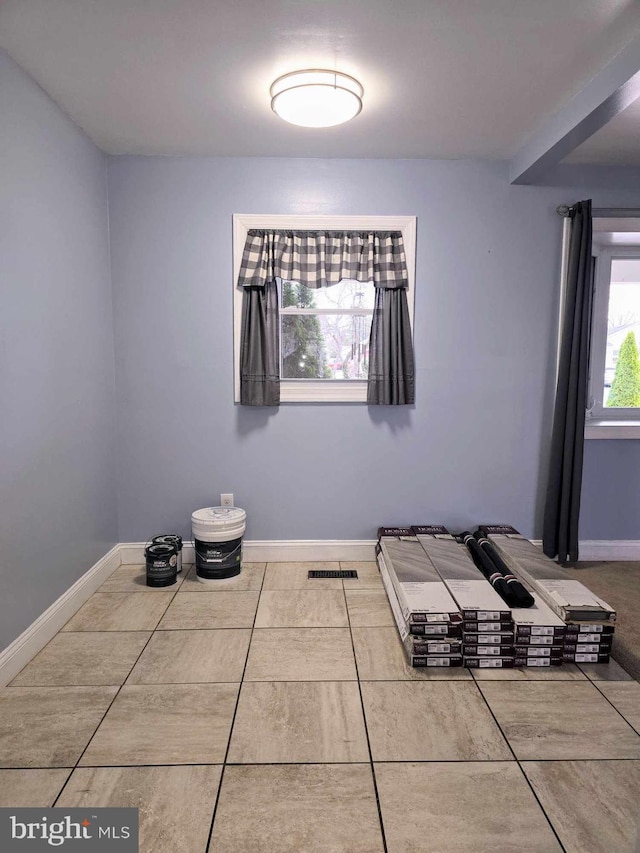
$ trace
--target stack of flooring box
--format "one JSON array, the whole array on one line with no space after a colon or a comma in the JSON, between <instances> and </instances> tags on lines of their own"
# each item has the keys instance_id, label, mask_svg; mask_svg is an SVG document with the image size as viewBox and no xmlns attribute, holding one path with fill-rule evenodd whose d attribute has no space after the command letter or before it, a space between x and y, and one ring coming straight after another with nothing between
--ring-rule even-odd
<instances>
[{"instance_id":1,"label":"stack of flooring box","mask_svg":"<svg viewBox=\"0 0 640 853\"><path fill-rule=\"evenodd\" d=\"M496 547L511 570L534 594L539 607L546 604L546 609L551 610L564 628L564 642L562 646L562 660L569 662L586 663L608 662L613 640L616 612L605 602L596 596L580 582L573 579L560 567L544 555L542 551L512 527L505 525L484 525L480 529ZM560 637L561 631L558 625L552 634L550 630L540 636L547 636L551 641L547 640L552 656L558 656L554 651L556 638Z\"/></svg>"},{"instance_id":2,"label":"stack of flooring box","mask_svg":"<svg viewBox=\"0 0 640 853\"><path fill-rule=\"evenodd\" d=\"M410 527L382 527L378 531L377 559L382 579L410 665L416 667L447 667L462 666L462 642L461 627L462 619L458 606L425 553Z\"/></svg>"},{"instance_id":3,"label":"stack of flooring box","mask_svg":"<svg viewBox=\"0 0 640 853\"><path fill-rule=\"evenodd\" d=\"M515 646L516 666L522 665L543 667L562 664L564 659L564 648L566 628L565 624L540 598L536 598L536 602L531 608L516 608L512 610L515 632Z\"/></svg>"},{"instance_id":4,"label":"stack of flooring box","mask_svg":"<svg viewBox=\"0 0 640 853\"><path fill-rule=\"evenodd\" d=\"M464 665L471 668L512 668L515 662L514 628L511 609L476 567L467 550L445 527L437 525L423 525L412 528L418 540L437 572L459 607L463 618L462 632Z\"/></svg>"}]
</instances>

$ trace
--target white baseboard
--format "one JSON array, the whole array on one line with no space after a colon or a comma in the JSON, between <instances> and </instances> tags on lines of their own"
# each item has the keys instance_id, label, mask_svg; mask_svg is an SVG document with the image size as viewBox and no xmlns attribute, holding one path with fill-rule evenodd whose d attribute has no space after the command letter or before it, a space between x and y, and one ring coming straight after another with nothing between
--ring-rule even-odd
<instances>
[{"instance_id":1,"label":"white baseboard","mask_svg":"<svg viewBox=\"0 0 640 853\"><path fill-rule=\"evenodd\" d=\"M122 565L136 565L145 563L144 548L145 550L146 543L120 543L120 557ZM185 554L183 550L183 562L189 562L189 560L185 560Z\"/></svg>"},{"instance_id":2,"label":"white baseboard","mask_svg":"<svg viewBox=\"0 0 640 853\"><path fill-rule=\"evenodd\" d=\"M376 540L246 540L243 543L243 559L248 562L374 561ZM640 540L584 540L579 542L579 555L581 561L640 561ZM121 564L144 564L144 543L120 543ZM183 553L183 562L190 563L194 562L194 553L192 544L185 543ZM542 548L542 540L531 540L537 547Z\"/></svg>"},{"instance_id":3,"label":"white baseboard","mask_svg":"<svg viewBox=\"0 0 640 853\"><path fill-rule=\"evenodd\" d=\"M585 540L579 542L579 557L580 561L640 561L640 540Z\"/></svg>"},{"instance_id":4,"label":"white baseboard","mask_svg":"<svg viewBox=\"0 0 640 853\"><path fill-rule=\"evenodd\" d=\"M4 686L14 678L55 635L101 585L106 579L120 564L120 545L116 545L83 575L0 654L0 687Z\"/></svg>"},{"instance_id":5,"label":"white baseboard","mask_svg":"<svg viewBox=\"0 0 640 853\"><path fill-rule=\"evenodd\" d=\"M640 540L579 540L579 561L640 561ZM531 540L533 544L542 549L542 540Z\"/></svg>"},{"instance_id":6,"label":"white baseboard","mask_svg":"<svg viewBox=\"0 0 640 853\"><path fill-rule=\"evenodd\" d=\"M254 540L244 540L243 545L243 559L247 562L298 562L321 561L325 562L348 561L375 561L375 540ZM144 551L145 543L122 543L120 547L121 564L144 564ZM192 545L187 543L183 548L183 562L190 563L194 561L194 550Z\"/></svg>"}]
</instances>

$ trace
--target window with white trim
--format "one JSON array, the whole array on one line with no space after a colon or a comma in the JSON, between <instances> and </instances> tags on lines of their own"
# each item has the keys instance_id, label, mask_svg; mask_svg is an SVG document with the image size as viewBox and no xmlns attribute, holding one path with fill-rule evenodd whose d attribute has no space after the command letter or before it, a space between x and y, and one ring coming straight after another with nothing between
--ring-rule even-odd
<instances>
[{"instance_id":1,"label":"window with white trim","mask_svg":"<svg viewBox=\"0 0 640 853\"><path fill-rule=\"evenodd\" d=\"M586 437L640 437L640 219L612 220L594 218L593 247L595 258L595 271L589 373L589 386Z\"/></svg>"},{"instance_id":2,"label":"window with white trim","mask_svg":"<svg viewBox=\"0 0 640 853\"><path fill-rule=\"evenodd\" d=\"M280 327L280 402L366 402L369 340L375 296L374 282L363 282L346 279L331 287L314 289L293 281L278 280ZM281 229L305 231L401 231L403 240L409 281L407 296L411 326L413 331L416 217L403 216L317 216L249 215L235 214L234 219L234 400L240 402L240 348L242 305L242 289L237 284L247 232L253 229Z\"/></svg>"}]
</instances>

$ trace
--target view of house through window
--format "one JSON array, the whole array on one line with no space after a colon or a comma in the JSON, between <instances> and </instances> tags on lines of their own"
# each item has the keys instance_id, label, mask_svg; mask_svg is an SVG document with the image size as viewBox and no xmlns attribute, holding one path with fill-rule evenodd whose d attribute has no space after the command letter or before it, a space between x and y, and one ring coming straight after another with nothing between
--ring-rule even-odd
<instances>
[{"instance_id":1,"label":"view of house through window","mask_svg":"<svg viewBox=\"0 0 640 853\"><path fill-rule=\"evenodd\" d=\"M640 257L636 258L612 258L611 266L607 320L607 330L604 378L603 405L607 408L640 408Z\"/></svg>"},{"instance_id":2,"label":"view of house through window","mask_svg":"<svg viewBox=\"0 0 640 853\"><path fill-rule=\"evenodd\" d=\"M280 329L281 375L283 379L366 380L368 375L369 342L375 297L375 289L372 282L367 283L344 279L339 284L314 290L294 281L279 281L280 307Z\"/></svg>"}]
</instances>

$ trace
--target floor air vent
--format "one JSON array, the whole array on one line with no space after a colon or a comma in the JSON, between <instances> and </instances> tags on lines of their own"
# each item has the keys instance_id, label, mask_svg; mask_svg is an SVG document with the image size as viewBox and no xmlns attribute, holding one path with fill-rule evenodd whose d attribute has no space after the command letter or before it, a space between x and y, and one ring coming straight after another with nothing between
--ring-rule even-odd
<instances>
[{"instance_id":1,"label":"floor air vent","mask_svg":"<svg viewBox=\"0 0 640 853\"><path fill-rule=\"evenodd\" d=\"M308 579L331 578L358 579L358 575L356 570L308 570Z\"/></svg>"}]
</instances>

